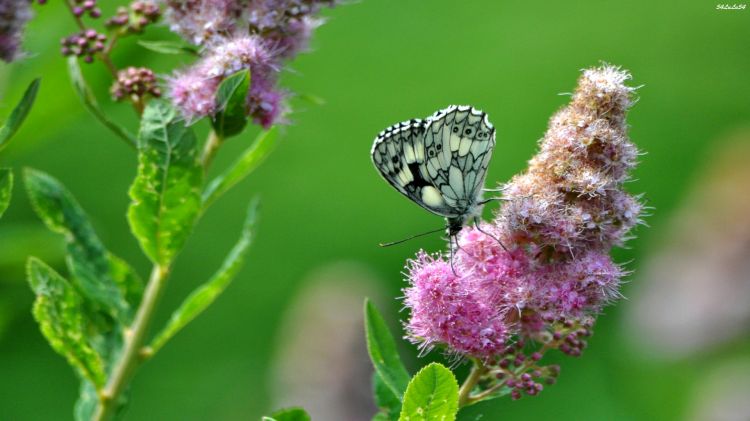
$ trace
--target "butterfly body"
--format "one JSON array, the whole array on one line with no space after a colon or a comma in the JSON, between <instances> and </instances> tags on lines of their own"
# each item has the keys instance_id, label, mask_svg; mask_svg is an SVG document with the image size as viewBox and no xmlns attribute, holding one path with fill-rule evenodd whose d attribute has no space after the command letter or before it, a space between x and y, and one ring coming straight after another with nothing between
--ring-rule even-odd
<instances>
[{"instance_id":1,"label":"butterfly body","mask_svg":"<svg viewBox=\"0 0 750 421\"><path fill-rule=\"evenodd\" d=\"M454 105L439 111L424 120L414 119L390 126L378 135L372 147L372 160L382 177L401 193L428 211L446 218L449 236L455 236L470 219L476 217L481 207L482 189L487 168L495 143L495 130L485 113L472 107Z\"/></svg>"}]
</instances>

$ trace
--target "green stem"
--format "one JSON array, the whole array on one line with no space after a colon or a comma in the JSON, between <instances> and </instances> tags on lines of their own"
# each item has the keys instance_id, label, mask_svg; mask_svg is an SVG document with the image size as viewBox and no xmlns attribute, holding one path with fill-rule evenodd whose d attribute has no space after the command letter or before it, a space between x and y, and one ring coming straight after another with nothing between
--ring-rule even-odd
<instances>
[{"instance_id":1,"label":"green stem","mask_svg":"<svg viewBox=\"0 0 750 421\"><path fill-rule=\"evenodd\" d=\"M215 130L211 130L205 143L203 151L201 155L200 161L205 171L207 171L216 153L222 144L223 143L223 139Z\"/></svg>"},{"instance_id":2,"label":"green stem","mask_svg":"<svg viewBox=\"0 0 750 421\"><path fill-rule=\"evenodd\" d=\"M99 391L99 402L92 420L98 421L110 420L117 410L119 398L137 368L143 361L140 352L155 311L157 304L166 284L170 269L156 264L153 268L140 305L131 326L125 329L123 352L113 368L112 372L104 388Z\"/></svg>"},{"instance_id":3,"label":"green stem","mask_svg":"<svg viewBox=\"0 0 750 421\"><path fill-rule=\"evenodd\" d=\"M466 406L468 404L472 403L471 392L487 369L482 363L477 360L473 360L473 365L471 371L459 390L459 398L458 402L459 408Z\"/></svg>"}]
</instances>

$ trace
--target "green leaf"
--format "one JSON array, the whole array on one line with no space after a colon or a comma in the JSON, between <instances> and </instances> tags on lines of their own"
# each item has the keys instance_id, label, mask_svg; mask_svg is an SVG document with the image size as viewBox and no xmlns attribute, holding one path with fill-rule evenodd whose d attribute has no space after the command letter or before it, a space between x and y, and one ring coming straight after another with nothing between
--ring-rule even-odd
<instances>
[{"instance_id":1,"label":"green leaf","mask_svg":"<svg viewBox=\"0 0 750 421\"><path fill-rule=\"evenodd\" d=\"M136 237L145 253L153 262L167 267L182 248L192 230L201 206L200 190L202 185L203 171L196 159L196 139L193 131L182 122L176 110L165 101L151 100L143 113L139 138L139 163L137 175L130 189L131 204L128 211L128 219L133 233Z\"/></svg>"},{"instance_id":2,"label":"green leaf","mask_svg":"<svg viewBox=\"0 0 750 421\"><path fill-rule=\"evenodd\" d=\"M11 169L7 168L0 168L0 216L1 218L8 206L11 198L13 183L13 174Z\"/></svg>"},{"instance_id":3,"label":"green leaf","mask_svg":"<svg viewBox=\"0 0 750 421\"><path fill-rule=\"evenodd\" d=\"M77 369L81 376L91 381L97 388L103 386L105 379L105 373L104 362L87 341L87 324L84 317L83 300L69 282L41 261L33 257L28 259L27 274L30 285L36 296L33 308L33 314L38 323L43 334L54 350L65 357L71 366Z\"/></svg>"},{"instance_id":4,"label":"green leaf","mask_svg":"<svg viewBox=\"0 0 750 421\"><path fill-rule=\"evenodd\" d=\"M269 417L263 417L262 420L265 421L311 421L311 417L309 415L303 408L288 408L280 410L276 412Z\"/></svg>"},{"instance_id":5,"label":"green leaf","mask_svg":"<svg viewBox=\"0 0 750 421\"><path fill-rule=\"evenodd\" d=\"M147 49L158 53L167 54L186 54L196 56L198 56L198 50L191 46L180 42L172 41L148 40L139 40L137 44Z\"/></svg>"},{"instance_id":6,"label":"green leaf","mask_svg":"<svg viewBox=\"0 0 750 421\"><path fill-rule=\"evenodd\" d=\"M245 178L261 164L273 149L276 143L278 135L278 127L274 126L267 131L261 132L251 146L222 174L218 176L209 183L203 194L203 203L204 209L214 202L218 198L236 184Z\"/></svg>"},{"instance_id":7,"label":"green leaf","mask_svg":"<svg viewBox=\"0 0 750 421\"><path fill-rule=\"evenodd\" d=\"M97 236L93 227L84 211L71 194L58 180L40 171L26 168L24 172L25 183L33 209L49 229L64 236L66 242L67 264L75 282L83 295L123 324L128 325L132 318L133 309L137 308L142 288L142 282L131 268L117 257L108 252Z\"/></svg>"},{"instance_id":8,"label":"green leaf","mask_svg":"<svg viewBox=\"0 0 750 421\"><path fill-rule=\"evenodd\" d=\"M308 103L312 105L319 106L325 105L326 103L325 99L316 95L307 93L307 94L302 93L304 94L297 94L296 97L303 101Z\"/></svg>"},{"instance_id":9,"label":"green leaf","mask_svg":"<svg viewBox=\"0 0 750 421\"><path fill-rule=\"evenodd\" d=\"M393 419L389 417L388 413L384 412L380 412L376 413L373 417L371 421L390 421Z\"/></svg>"},{"instance_id":10,"label":"green leaf","mask_svg":"<svg viewBox=\"0 0 750 421\"><path fill-rule=\"evenodd\" d=\"M450 421L455 420L458 409L458 396L459 388L455 377L449 369L438 363L431 363L418 372L410 382L403 399L403 406L399 421Z\"/></svg>"},{"instance_id":11,"label":"green leaf","mask_svg":"<svg viewBox=\"0 0 750 421\"><path fill-rule=\"evenodd\" d=\"M381 376L376 372L372 375L373 391L376 405L380 408L380 412L376 414L375 419L379 417L383 420L395 421L398 419L401 409L401 396L395 395L392 389L386 385Z\"/></svg>"},{"instance_id":12,"label":"green leaf","mask_svg":"<svg viewBox=\"0 0 750 421\"><path fill-rule=\"evenodd\" d=\"M251 76L249 70L241 70L222 81L217 90L216 97L217 109L220 110L212 120L212 125L214 129L221 138L226 138L240 134L248 122L247 111L247 97L250 86L250 80Z\"/></svg>"},{"instance_id":13,"label":"green leaf","mask_svg":"<svg viewBox=\"0 0 750 421\"><path fill-rule=\"evenodd\" d=\"M72 56L68 58L68 67L69 73L74 89L76 93L90 113L106 127L130 146L134 148L138 145L136 139L132 134L122 127L111 121L100 107L94 95L87 85L80 68L77 56Z\"/></svg>"},{"instance_id":14,"label":"green leaf","mask_svg":"<svg viewBox=\"0 0 750 421\"><path fill-rule=\"evenodd\" d=\"M84 380L81 383L79 393L79 397L74 406L74 417L76 421L90 421L92 420L99 401L96 388L90 381Z\"/></svg>"},{"instance_id":15,"label":"green leaf","mask_svg":"<svg viewBox=\"0 0 750 421\"><path fill-rule=\"evenodd\" d=\"M239 240L228 254L223 263L212 278L192 292L172 315L166 326L156 337L150 346L152 353L156 353L166 342L214 302L217 297L223 292L237 273L242 267L253 237L257 216L258 200L253 200L249 207Z\"/></svg>"},{"instance_id":16,"label":"green leaf","mask_svg":"<svg viewBox=\"0 0 750 421\"><path fill-rule=\"evenodd\" d=\"M403 396L409 381L409 374L401 361L396 349L396 344L383 318L377 310L367 298L364 304L365 327L368 352L375 368L376 372L382 380L392 391L395 396Z\"/></svg>"},{"instance_id":17,"label":"green leaf","mask_svg":"<svg viewBox=\"0 0 750 421\"><path fill-rule=\"evenodd\" d=\"M13 110L5 123L0 130L0 150L7 146L8 142L20 127L30 111L39 89L41 78L37 78L32 81L25 91L23 97Z\"/></svg>"}]
</instances>

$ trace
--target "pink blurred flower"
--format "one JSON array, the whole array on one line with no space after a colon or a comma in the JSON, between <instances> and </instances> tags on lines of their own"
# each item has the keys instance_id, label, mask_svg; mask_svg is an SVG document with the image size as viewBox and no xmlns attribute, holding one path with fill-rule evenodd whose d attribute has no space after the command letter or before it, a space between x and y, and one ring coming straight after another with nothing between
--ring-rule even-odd
<instances>
[{"instance_id":1,"label":"pink blurred flower","mask_svg":"<svg viewBox=\"0 0 750 421\"><path fill-rule=\"evenodd\" d=\"M9 63L19 58L23 32L27 22L32 16L29 0L0 0L0 59Z\"/></svg>"},{"instance_id":2,"label":"pink blurred flower","mask_svg":"<svg viewBox=\"0 0 750 421\"><path fill-rule=\"evenodd\" d=\"M220 78L207 76L201 66L196 66L182 71L178 72L168 80L168 84L169 96L176 107L180 110L187 121L191 122L200 118L213 114L216 110L215 92L220 82Z\"/></svg>"},{"instance_id":3,"label":"pink blurred flower","mask_svg":"<svg viewBox=\"0 0 750 421\"><path fill-rule=\"evenodd\" d=\"M166 17L171 29L184 37L187 41L203 47L201 60L190 69L179 73L175 80L181 75L188 74L196 78L210 79L215 78L219 81L237 71L247 69L251 71L251 87L247 98L248 114L258 124L266 128L282 120L286 108L284 91L277 87L278 73L286 60L292 59L299 53L307 49L312 32L322 23L322 19L315 16L323 6L333 6L335 1L295 0L166 0ZM205 105L203 101L174 101L188 120L213 114L217 109L203 106L198 110L195 105ZM204 98L206 92L202 91L196 97ZM182 86L170 84L170 90ZM172 99L181 95L171 94Z\"/></svg>"}]
</instances>

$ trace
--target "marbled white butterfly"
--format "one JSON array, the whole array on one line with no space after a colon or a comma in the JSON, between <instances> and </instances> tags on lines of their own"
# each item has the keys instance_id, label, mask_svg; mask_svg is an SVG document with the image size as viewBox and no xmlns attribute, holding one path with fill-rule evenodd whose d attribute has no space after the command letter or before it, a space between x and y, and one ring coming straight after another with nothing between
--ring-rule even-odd
<instances>
[{"instance_id":1,"label":"marbled white butterfly","mask_svg":"<svg viewBox=\"0 0 750 421\"><path fill-rule=\"evenodd\" d=\"M484 179L495 143L495 130L485 113L470 106L457 106L453 105L437 112L424 120L414 119L390 126L380 133L375 140L371 152L373 163L385 180L407 197L429 211L446 218L448 235L452 238L473 218L477 217L483 203L482 199Z\"/></svg>"}]
</instances>

